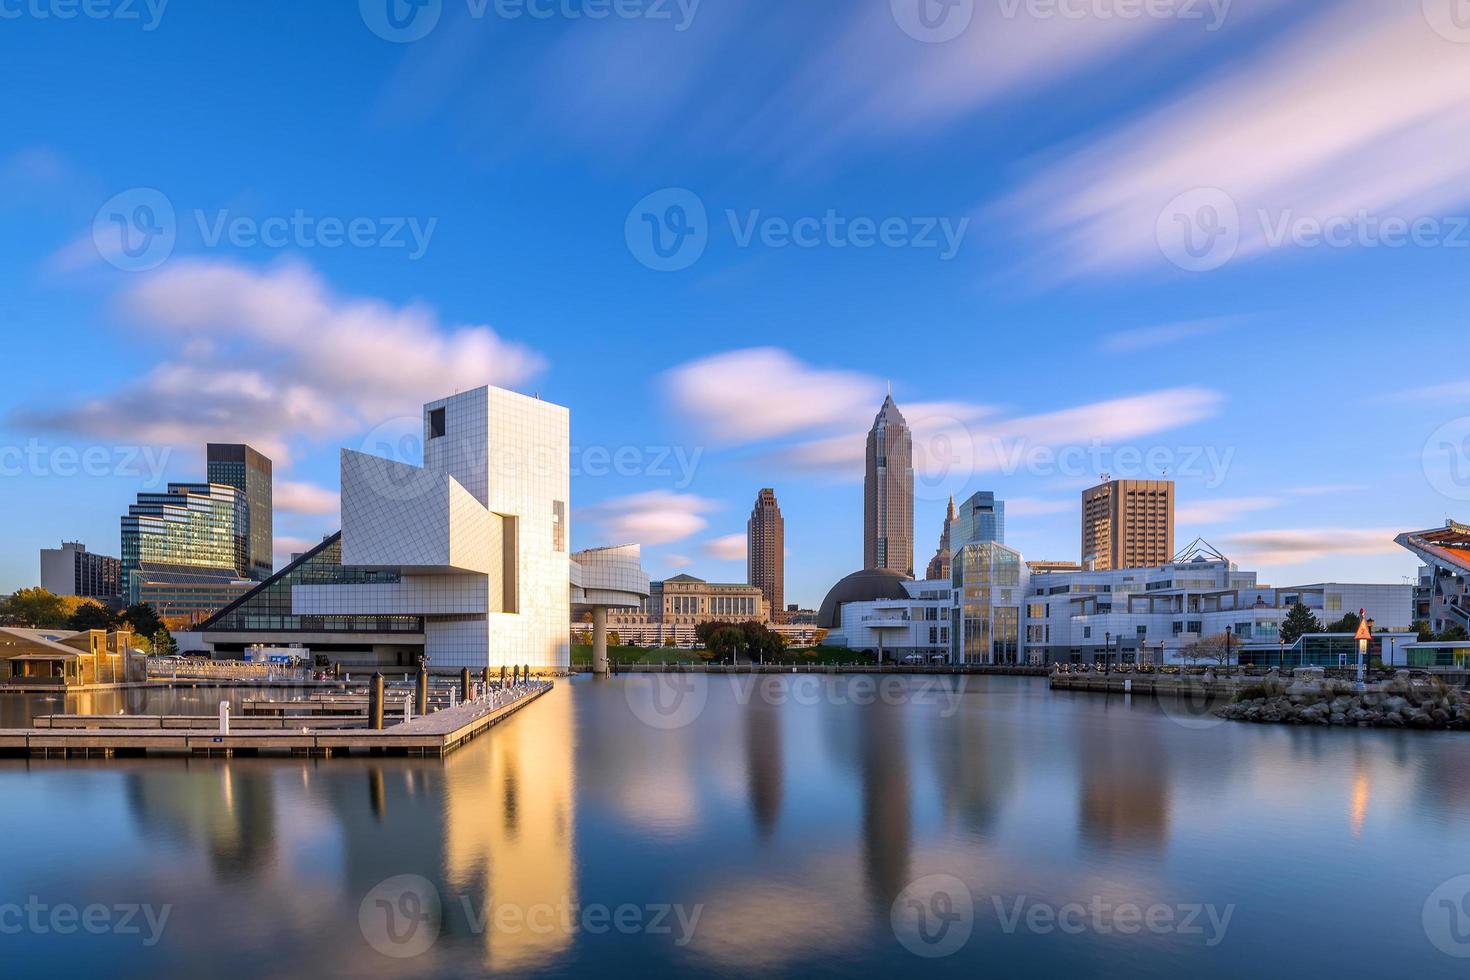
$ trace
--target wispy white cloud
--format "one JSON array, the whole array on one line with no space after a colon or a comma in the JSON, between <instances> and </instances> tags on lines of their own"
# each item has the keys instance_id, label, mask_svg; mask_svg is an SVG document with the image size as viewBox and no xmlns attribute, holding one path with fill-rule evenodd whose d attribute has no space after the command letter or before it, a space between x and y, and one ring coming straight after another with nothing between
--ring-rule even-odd
<instances>
[{"instance_id":1,"label":"wispy white cloud","mask_svg":"<svg viewBox=\"0 0 1470 980\"><path fill-rule=\"evenodd\" d=\"M1027 471L1033 451L1071 447L1114 446L1215 416L1224 400L1218 392L1196 388L1177 388L1091 403L1029 416L999 417L991 407L951 403L900 405L912 429L916 477L933 487L962 487L970 476L986 473L1018 474ZM837 435L816 439L779 450L775 458L793 467L853 479L861 478L865 461L865 424Z\"/></svg>"},{"instance_id":2,"label":"wispy white cloud","mask_svg":"<svg viewBox=\"0 0 1470 980\"><path fill-rule=\"evenodd\" d=\"M710 557L720 560L745 560L747 556L747 538L745 534L736 533L718 537L705 542L703 546L704 553Z\"/></svg>"},{"instance_id":3,"label":"wispy white cloud","mask_svg":"<svg viewBox=\"0 0 1470 980\"><path fill-rule=\"evenodd\" d=\"M335 515L339 513L340 499L338 492L307 482L287 480L276 480L273 489L273 501L275 509L282 512L305 515Z\"/></svg>"},{"instance_id":4,"label":"wispy white cloud","mask_svg":"<svg viewBox=\"0 0 1470 980\"><path fill-rule=\"evenodd\" d=\"M1232 521L1246 514L1273 508L1280 505L1280 499L1268 497L1248 497L1244 498L1221 498L1204 500L1178 506L1175 517L1177 525L1217 525Z\"/></svg>"},{"instance_id":5,"label":"wispy white cloud","mask_svg":"<svg viewBox=\"0 0 1470 980\"><path fill-rule=\"evenodd\" d=\"M785 436L785 443L766 452L772 461L802 471L852 479L861 477L866 449L865 434L882 402L883 381L865 374L815 367L780 349L762 348L730 352L674 368L666 376L673 406L710 438L737 444L763 443ZM986 472L1014 472L1026 468L1028 451L1040 447L1114 445L1216 416L1224 400L1217 391L1184 387L1116 398L1028 416L1005 416L998 407L959 401L899 403L912 432L916 475L939 500L950 490L959 490L970 475Z\"/></svg>"},{"instance_id":6,"label":"wispy white cloud","mask_svg":"<svg viewBox=\"0 0 1470 980\"><path fill-rule=\"evenodd\" d=\"M79 404L35 406L13 416L29 427L129 440L195 446L207 441L247 441L286 462L292 440L344 434L382 419L417 413L421 402L454 390L524 381L544 365L541 356L484 325L446 326L424 305L395 306L377 299L337 296L317 273L297 262L260 270L229 261L179 260L140 280L120 297L122 309L138 326L140 342L162 333L170 356L136 381Z\"/></svg>"},{"instance_id":7,"label":"wispy white cloud","mask_svg":"<svg viewBox=\"0 0 1470 980\"><path fill-rule=\"evenodd\" d=\"M1344 484L1335 484L1307 485L1290 488L1288 492L1293 495L1300 496L1322 496L1342 494L1349 494L1370 489L1367 484Z\"/></svg>"},{"instance_id":8,"label":"wispy white cloud","mask_svg":"<svg viewBox=\"0 0 1470 980\"><path fill-rule=\"evenodd\" d=\"M1234 559L1263 564L1293 564L1332 556L1401 554L1402 550L1394 542L1394 538L1402 529L1328 528L1302 528L1254 531L1231 535L1224 538L1226 552Z\"/></svg>"},{"instance_id":9,"label":"wispy white cloud","mask_svg":"<svg viewBox=\"0 0 1470 980\"><path fill-rule=\"evenodd\" d=\"M601 527L610 541L639 543L646 546L664 544L685 539L703 530L709 523L703 515L719 508L717 502L692 494L681 494L663 490L654 490L611 499L580 511L579 516Z\"/></svg>"},{"instance_id":10,"label":"wispy white cloud","mask_svg":"<svg viewBox=\"0 0 1470 980\"><path fill-rule=\"evenodd\" d=\"M1258 211L1322 219L1359 214L1411 218L1439 214L1470 199L1470 160L1456 149L1470 143L1470 110L1462 96L1470 87L1470 57L1428 27L1420 0L1324 3L1320 13L1281 35L1271 47L1185 95L1045 167L1005 202L1004 212L1027 223L1044 244L1043 256L1056 275L1105 275L1138 268L1163 267L1158 236L1159 217L1177 195L1203 187L1224 190L1241 211L1239 256L1259 255L1271 246L1268 230L1257 217Z\"/></svg>"},{"instance_id":11,"label":"wispy white cloud","mask_svg":"<svg viewBox=\"0 0 1470 980\"><path fill-rule=\"evenodd\" d=\"M1065 513L1080 509L1079 499L1060 500L1026 497L1006 497L1005 504L1007 517L1021 517L1051 515Z\"/></svg>"},{"instance_id":12,"label":"wispy white cloud","mask_svg":"<svg viewBox=\"0 0 1470 980\"><path fill-rule=\"evenodd\" d=\"M1212 318L1171 323L1117 331L1103 337L1100 346L1104 351L1114 353L1129 353L1161 347L1211 335L1235 323L1240 322L1239 318L1218 317Z\"/></svg>"},{"instance_id":13,"label":"wispy white cloud","mask_svg":"<svg viewBox=\"0 0 1470 980\"><path fill-rule=\"evenodd\" d=\"M731 442L751 442L827 425L850 422L854 416L876 413L882 394L882 382L856 372L811 367L784 350L773 348L751 348L714 355L678 366L664 374L665 389L675 406L713 438Z\"/></svg>"},{"instance_id":14,"label":"wispy white cloud","mask_svg":"<svg viewBox=\"0 0 1470 980\"><path fill-rule=\"evenodd\" d=\"M1470 402L1470 379L1420 386L1402 390L1383 396L1378 400L1388 402L1434 402L1452 404Z\"/></svg>"}]
</instances>

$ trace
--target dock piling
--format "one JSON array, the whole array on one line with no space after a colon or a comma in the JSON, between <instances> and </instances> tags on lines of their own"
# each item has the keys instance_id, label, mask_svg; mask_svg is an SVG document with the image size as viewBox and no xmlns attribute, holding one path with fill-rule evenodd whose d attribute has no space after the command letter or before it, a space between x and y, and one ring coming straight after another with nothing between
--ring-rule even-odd
<instances>
[{"instance_id":1,"label":"dock piling","mask_svg":"<svg viewBox=\"0 0 1470 980\"><path fill-rule=\"evenodd\" d=\"M383 709L384 697L384 678L380 672L375 672L372 677L369 689L368 711L369 719L369 728L373 730L382 730L384 726L384 713Z\"/></svg>"}]
</instances>

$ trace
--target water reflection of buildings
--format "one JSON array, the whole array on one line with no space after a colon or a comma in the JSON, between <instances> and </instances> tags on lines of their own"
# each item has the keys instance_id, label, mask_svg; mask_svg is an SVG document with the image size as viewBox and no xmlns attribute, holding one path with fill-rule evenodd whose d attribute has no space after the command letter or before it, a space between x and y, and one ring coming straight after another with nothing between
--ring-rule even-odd
<instances>
[{"instance_id":1,"label":"water reflection of buildings","mask_svg":"<svg viewBox=\"0 0 1470 980\"><path fill-rule=\"evenodd\" d=\"M222 764L199 767L159 766L126 773L126 796L131 812L142 830L153 835L161 831L169 838L203 846L215 875L221 879L236 879L273 861L275 843L275 801L270 768Z\"/></svg>"},{"instance_id":2,"label":"water reflection of buildings","mask_svg":"<svg viewBox=\"0 0 1470 980\"><path fill-rule=\"evenodd\" d=\"M875 907L886 911L908 883L911 845L910 788L904 708L880 698L857 711L861 773L865 873L870 899Z\"/></svg>"},{"instance_id":3,"label":"water reflection of buildings","mask_svg":"<svg viewBox=\"0 0 1470 980\"><path fill-rule=\"evenodd\" d=\"M1170 811L1169 754L1163 746L1141 746L1137 729L1109 725L1104 718L1099 725L1078 725L1081 790L1079 794L1079 832L1084 845L1101 849L1133 849L1161 851L1168 841Z\"/></svg>"},{"instance_id":4,"label":"water reflection of buildings","mask_svg":"<svg viewBox=\"0 0 1470 980\"><path fill-rule=\"evenodd\" d=\"M752 813L758 833L763 838L768 839L774 831L780 815L783 793L782 723L781 708L770 703L765 697L754 697L750 701L746 714L745 739L748 792Z\"/></svg>"},{"instance_id":5,"label":"water reflection of buildings","mask_svg":"<svg viewBox=\"0 0 1470 980\"><path fill-rule=\"evenodd\" d=\"M472 895L476 914L490 913L492 927L484 930L485 967L496 970L528 970L543 967L570 945L574 936L564 926L564 910L579 902L575 866L575 772L572 694L564 686L446 762L448 781L445 803L446 875L453 893ZM493 929L493 910L509 906L521 910L530 924L510 930Z\"/></svg>"},{"instance_id":6,"label":"water reflection of buildings","mask_svg":"<svg viewBox=\"0 0 1470 980\"><path fill-rule=\"evenodd\" d=\"M945 814L973 832L984 834L993 829L1003 804L1012 799L1017 776L1017 757L1021 750L1014 727L991 724L998 715L979 709L972 701L970 710L961 709L951 722L941 718L932 728L933 756ZM967 678L960 677L953 693L947 692L940 704L950 704L948 698L961 699ZM957 679L944 677L945 682Z\"/></svg>"}]
</instances>

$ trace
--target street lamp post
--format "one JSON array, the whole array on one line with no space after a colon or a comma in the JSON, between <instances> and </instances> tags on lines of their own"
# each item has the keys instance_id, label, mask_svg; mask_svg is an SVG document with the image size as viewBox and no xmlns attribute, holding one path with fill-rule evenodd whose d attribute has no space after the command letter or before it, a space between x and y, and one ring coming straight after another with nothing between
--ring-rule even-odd
<instances>
[{"instance_id":1,"label":"street lamp post","mask_svg":"<svg viewBox=\"0 0 1470 980\"><path fill-rule=\"evenodd\" d=\"M1110 674L1111 645L1111 632L1105 632L1105 645L1104 660L1105 674Z\"/></svg>"},{"instance_id":2,"label":"street lamp post","mask_svg":"<svg viewBox=\"0 0 1470 980\"><path fill-rule=\"evenodd\" d=\"M1227 625L1225 630L1226 638L1226 655L1224 665L1228 676L1230 665L1232 648L1233 626Z\"/></svg>"}]
</instances>

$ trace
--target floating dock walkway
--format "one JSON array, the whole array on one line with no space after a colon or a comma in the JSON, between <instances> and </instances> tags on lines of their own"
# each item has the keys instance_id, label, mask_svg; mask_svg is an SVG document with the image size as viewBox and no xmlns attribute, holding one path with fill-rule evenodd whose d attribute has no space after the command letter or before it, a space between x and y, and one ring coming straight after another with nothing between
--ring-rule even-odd
<instances>
[{"instance_id":1,"label":"floating dock walkway","mask_svg":"<svg viewBox=\"0 0 1470 980\"><path fill-rule=\"evenodd\" d=\"M549 692L552 682L534 682L509 693L518 695L508 700L500 692L378 730L368 728L365 699L362 713L346 714L353 707L336 700L315 702L316 706L335 706L336 713L305 715L276 713L233 716L225 733L216 719L205 717L60 715L37 717L32 728L0 730L0 756L43 758L103 758L163 755L221 756L277 754L328 758L353 754L401 755L440 759ZM292 702L304 706L314 702Z\"/></svg>"}]
</instances>

